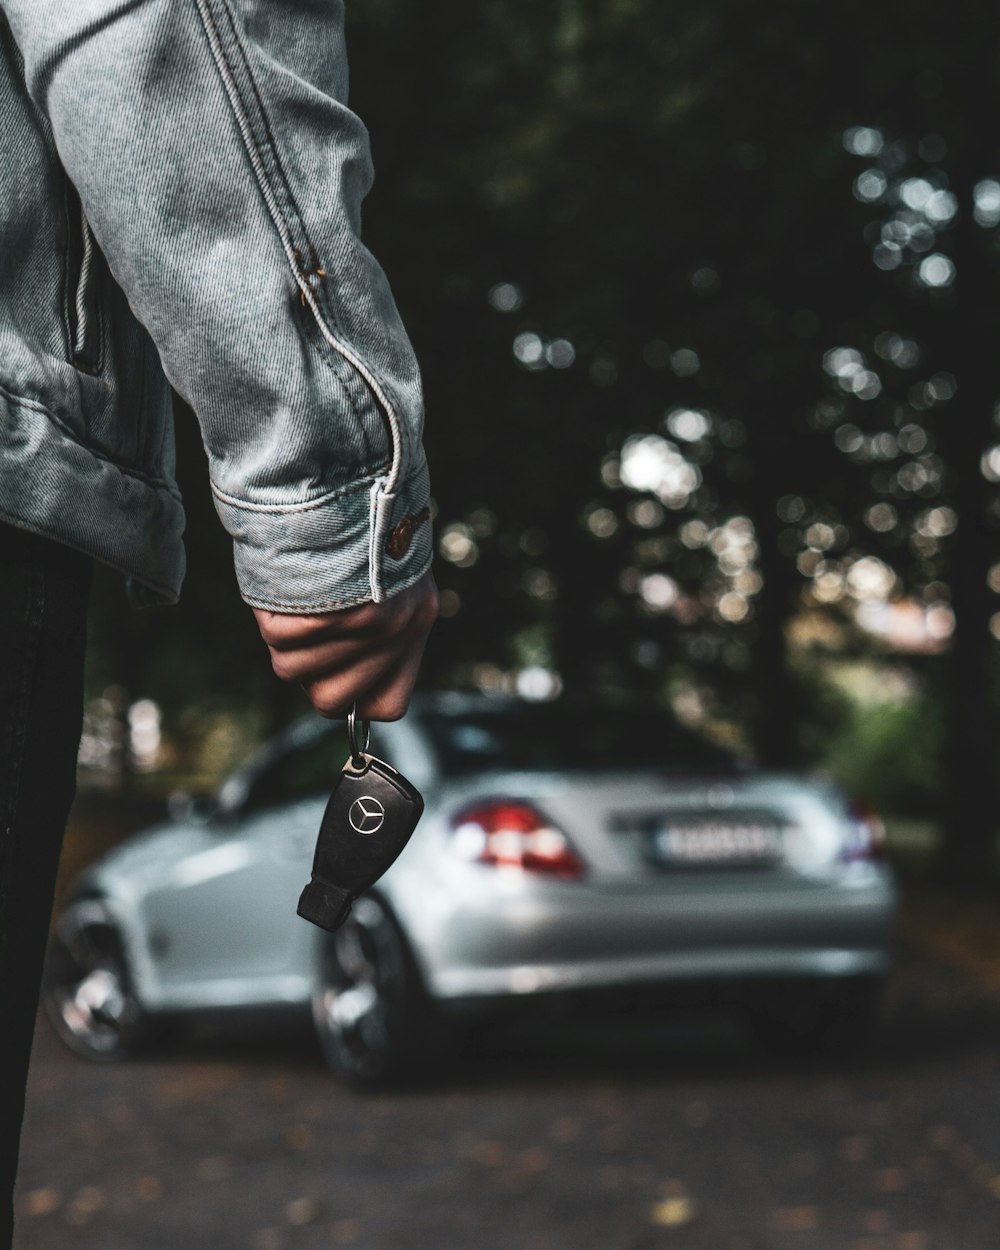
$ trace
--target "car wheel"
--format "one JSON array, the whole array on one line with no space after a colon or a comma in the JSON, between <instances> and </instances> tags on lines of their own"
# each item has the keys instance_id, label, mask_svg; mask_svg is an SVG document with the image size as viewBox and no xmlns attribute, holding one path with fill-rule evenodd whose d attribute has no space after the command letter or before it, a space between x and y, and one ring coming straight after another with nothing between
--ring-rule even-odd
<instances>
[{"instance_id":1,"label":"car wheel","mask_svg":"<svg viewBox=\"0 0 1000 1250\"><path fill-rule=\"evenodd\" d=\"M315 1025L326 1062L336 1075L356 1088L375 1088L415 1072L425 1056L428 1040L437 1021L404 937L386 906L373 896L358 899L345 923L323 944L318 981L312 1003Z\"/></svg>"},{"instance_id":2,"label":"car wheel","mask_svg":"<svg viewBox=\"0 0 1000 1250\"><path fill-rule=\"evenodd\" d=\"M60 917L49 948L42 985L42 1003L55 1032L69 1048L90 1060L117 1061L135 1054L149 1040L153 1031L149 1017L144 1013L134 993L123 944L118 928L99 899L79 899L69 905Z\"/></svg>"},{"instance_id":3,"label":"car wheel","mask_svg":"<svg viewBox=\"0 0 1000 1250\"><path fill-rule=\"evenodd\" d=\"M752 1032L768 1049L783 1055L822 1055L831 1057L857 1054L866 1048L878 1021L886 978L879 976L860 976L788 985L765 996L750 1008L749 1021Z\"/></svg>"}]
</instances>

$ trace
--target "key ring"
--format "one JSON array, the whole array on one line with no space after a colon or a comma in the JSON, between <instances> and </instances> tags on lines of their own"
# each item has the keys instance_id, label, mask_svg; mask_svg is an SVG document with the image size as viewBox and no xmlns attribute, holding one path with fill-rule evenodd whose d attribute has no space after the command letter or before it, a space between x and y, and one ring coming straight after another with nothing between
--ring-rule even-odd
<instances>
[{"instance_id":1,"label":"key ring","mask_svg":"<svg viewBox=\"0 0 1000 1250\"><path fill-rule=\"evenodd\" d=\"M370 723L367 719L357 717L356 706L356 701L347 715L347 727L352 763L355 768L361 768L364 763L364 755L368 750L371 732ZM357 723L359 719L361 724L364 738L364 743L359 751L357 741Z\"/></svg>"}]
</instances>

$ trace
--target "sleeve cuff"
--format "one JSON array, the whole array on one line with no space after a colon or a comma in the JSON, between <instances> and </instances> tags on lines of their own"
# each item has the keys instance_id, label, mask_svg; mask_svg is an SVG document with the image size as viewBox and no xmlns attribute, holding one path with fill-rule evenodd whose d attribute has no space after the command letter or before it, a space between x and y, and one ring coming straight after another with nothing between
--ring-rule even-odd
<instances>
[{"instance_id":1,"label":"sleeve cuff","mask_svg":"<svg viewBox=\"0 0 1000 1250\"><path fill-rule=\"evenodd\" d=\"M259 505L233 499L216 490L213 498L222 523L234 541L234 562L241 595L250 606L281 613L316 614L389 598L417 581L430 566L432 551L428 470L423 458L392 494L385 493L386 477L367 478L319 499L292 506Z\"/></svg>"}]
</instances>

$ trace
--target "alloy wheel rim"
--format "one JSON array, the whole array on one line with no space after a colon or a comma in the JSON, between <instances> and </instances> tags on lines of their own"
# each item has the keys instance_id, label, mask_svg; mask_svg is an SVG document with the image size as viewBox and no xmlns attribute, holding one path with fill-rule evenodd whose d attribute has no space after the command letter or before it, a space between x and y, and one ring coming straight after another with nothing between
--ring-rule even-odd
<instances>
[{"instance_id":1,"label":"alloy wheel rim","mask_svg":"<svg viewBox=\"0 0 1000 1250\"><path fill-rule=\"evenodd\" d=\"M48 988L49 1005L67 1039L94 1054L110 1056L124 1048L129 1028L138 1018L137 1006L131 994L118 936L103 910L95 905L83 904L79 910L67 912L57 930L58 944L51 959L56 968L50 976Z\"/></svg>"},{"instance_id":2,"label":"alloy wheel rim","mask_svg":"<svg viewBox=\"0 0 1000 1250\"><path fill-rule=\"evenodd\" d=\"M362 1075L377 1068L391 1045L398 963L395 954L395 939L379 906L370 899L358 901L350 918L335 935L329 951L325 983L319 996L317 1013L339 1065Z\"/></svg>"}]
</instances>

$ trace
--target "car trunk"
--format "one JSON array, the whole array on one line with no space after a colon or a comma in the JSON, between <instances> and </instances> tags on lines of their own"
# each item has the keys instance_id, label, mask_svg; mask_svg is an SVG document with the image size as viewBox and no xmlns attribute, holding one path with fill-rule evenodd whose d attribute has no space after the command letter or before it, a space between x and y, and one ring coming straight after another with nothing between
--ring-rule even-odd
<instances>
[{"instance_id":1,"label":"car trunk","mask_svg":"<svg viewBox=\"0 0 1000 1250\"><path fill-rule=\"evenodd\" d=\"M741 774L735 771L722 774L621 773L552 779L532 800L570 839L587 864L590 885L609 889L694 887L698 880L719 885L723 876L747 885L746 876L764 873L793 880L825 875L837 866L843 846L844 816L829 793L798 778L764 774Z\"/></svg>"}]
</instances>

